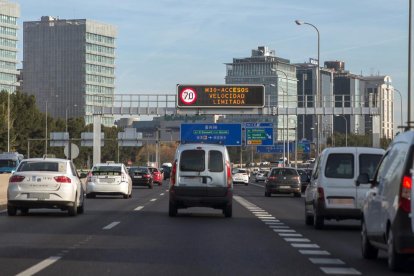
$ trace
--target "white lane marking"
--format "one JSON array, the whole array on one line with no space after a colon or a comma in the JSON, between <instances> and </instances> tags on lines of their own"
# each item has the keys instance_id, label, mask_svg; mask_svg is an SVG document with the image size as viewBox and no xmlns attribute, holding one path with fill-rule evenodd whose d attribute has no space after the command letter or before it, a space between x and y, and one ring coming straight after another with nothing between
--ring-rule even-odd
<instances>
[{"instance_id":1,"label":"white lane marking","mask_svg":"<svg viewBox=\"0 0 414 276\"><path fill-rule=\"evenodd\" d=\"M306 238L284 238L285 241L290 242L310 242L310 240Z\"/></svg>"},{"instance_id":2,"label":"white lane marking","mask_svg":"<svg viewBox=\"0 0 414 276\"><path fill-rule=\"evenodd\" d=\"M139 206L133 210L138 211L139 211L143 209L145 207L143 206Z\"/></svg>"},{"instance_id":3,"label":"white lane marking","mask_svg":"<svg viewBox=\"0 0 414 276\"><path fill-rule=\"evenodd\" d=\"M296 233L278 233L279 236L284 237L303 237L302 234Z\"/></svg>"},{"instance_id":4,"label":"white lane marking","mask_svg":"<svg viewBox=\"0 0 414 276\"><path fill-rule=\"evenodd\" d=\"M295 230L291 229L273 229L274 232L279 232L288 233L292 233L296 232Z\"/></svg>"},{"instance_id":5,"label":"white lane marking","mask_svg":"<svg viewBox=\"0 0 414 276\"><path fill-rule=\"evenodd\" d=\"M320 268L323 272L327 274L342 275L362 275L362 273L352 268L331 267L330 267L320 267Z\"/></svg>"},{"instance_id":6,"label":"white lane marking","mask_svg":"<svg viewBox=\"0 0 414 276\"><path fill-rule=\"evenodd\" d=\"M165 193L161 193L160 196L163 196L164 194Z\"/></svg>"},{"instance_id":7,"label":"white lane marking","mask_svg":"<svg viewBox=\"0 0 414 276\"><path fill-rule=\"evenodd\" d=\"M149 201L153 202L157 200L157 199L154 198Z\"/></svg>"},{"instance_id":8,"label":"white lane marking","mask_svg":"<svg viewBox=\"0 0 414 276\"><path fill-rule=\"evenodd\" d=\"M295 248L320 248L319 245L315 244L303 243L292 243L291 246Z\"/></svg>"},{"instance_id":9,"label":"white lane marking","mask_svg":"<svg viewBox=\"0 0 414 276\"><path fill-rule=\"evenodd\" d=\"M267 225L284 225L284 223L277 221L262 221Z\"/></svg>"},{"instance_id":10,"label":"white lane marking","mask_svg":"<svg viewBox=\"0 0 414 276\"><path fill-rule=\"evenodd\" d=\"M274 225L270 228L277 229L288 229L291 227L284 225Z\"/></svg>"},{"instance_id":11,"label":"white lane marking","mask_svg":"<svg viewBox=\"0 0 414 276\"><path fill-rule=\"evenodd\" d=\"M47 267L51 265L60 259L62 258L58 256L52 256L48 258L37 264L18 274L15 276L26 276L33 275L39 272Z\"/></svg>"},{"instance_id":12,"label":"white lane marking","mask_svg":"<svg viewBox=\"0 0 414 276\"><path fill-rule=\"evenodd\" d=\"M103 226L103 230L109 230L113 228L121 222L118 221L114 221L116 222L113 222L108 225L104 227Z\"/></svg>"},{"instance_id":13,"label":"white lane marking","mask_svg":"<svg viewBox=\"0 0 414 276\"><path fill-rule=\"evenodd\" d=\"M345 264L342 260L333 258L309 258L310 261L314 264L323 264L327 265L327 264L331 265L338 264L336 265L341 265Z\"/></svg>"},{"instance_id":14,"label":"white lane marking","mask_svg":"<svg viewBox=\"0 0 414 276\"><path fill-rule=\"evenodd\" d=\"M331 254L327 251L323 250L299 250L300 253L304 255L329 255Z\"/></svg>"}]
</instances>

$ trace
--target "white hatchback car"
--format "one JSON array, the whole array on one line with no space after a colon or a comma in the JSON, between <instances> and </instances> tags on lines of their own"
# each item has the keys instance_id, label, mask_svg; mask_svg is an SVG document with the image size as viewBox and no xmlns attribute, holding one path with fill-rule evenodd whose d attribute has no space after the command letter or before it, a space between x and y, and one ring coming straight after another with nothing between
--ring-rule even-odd
<instances>
[{"instance_id":1,"label":"white hatchback car","mask_svg":"<svg viewBox=\"0 0 414 276\"><path fill-rule=\"evenodd\" d=\"M248 170L242 169L234 169L233 172L233 177L232 175L233 182L234 184L239 183L241 183L247 185L249 184L249 175L247 171Z\"/></svg>"},{"instance_id":2,"label":"white hatchback car","mask_svg":"<svg viewBox=\"0 0 414 276\"><path fill-rule=\"evenodd\" d=\"M124 164L120 163L100 163L93 166L92 170L88 174L86 186L86 198L93 198L97 195L122 195L126 199L132 197L132 181Z\"/></svg>"},{"instance_id":3,"label":"white hatchback car","mask_svg":"<svg viewBox=\"0 0 414 276\"><path fill-rule=\"evenodd\" d=\"M7 195L8 216L15 216L19 209L23 214L27 214L31 208L56 208L68 211L69 215L73 216L84 212L84 193L79 176L73 163L69 160L53 158L35 158L22 160L16 171L9 179Z\"/></svg>"}]
</instances>

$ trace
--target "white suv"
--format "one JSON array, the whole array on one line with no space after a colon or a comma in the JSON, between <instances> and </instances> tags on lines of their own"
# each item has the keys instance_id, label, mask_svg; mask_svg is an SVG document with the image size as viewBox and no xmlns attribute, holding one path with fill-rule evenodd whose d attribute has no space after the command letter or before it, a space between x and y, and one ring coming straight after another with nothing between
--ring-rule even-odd
<instances>
[{"instance_id":1,"label":"white suv","mask_svg":"<svg viewBox=\"0 0 414 276\"><path fill-rule=\"evenodd\" d=\"M388 265L391 270L399 270L403 268L406 260L410 257L414 256L414 229L413 196L414 192L412 186L414 174L414 131L407 131L397 136L390 145L381 162L372 180L367 174L361 174L358 179L358 183L370 183L371 187L368 193L363 206L362 231L361 230L362 256L367 259L372 259L378 257L378 249L383 249L387 251L388 255ZM411 268L413 264L411 261Z\"/></svg>"},{"instance_id":2,"label":"white suv","mask_svg":"<svg viewBox=\"0 0 414 276\"><path fill-rule=\"evenodd\" d=\"M181 144L177 149L171 173L169 195L169 216L177 216L177 209L192 207L209 207L218 209L222 209L223 213L226 217L232 217L232 211L233 185L231 171L231 164L226 146L214 144L197 144Z\"/></svg>"}]
</instances>

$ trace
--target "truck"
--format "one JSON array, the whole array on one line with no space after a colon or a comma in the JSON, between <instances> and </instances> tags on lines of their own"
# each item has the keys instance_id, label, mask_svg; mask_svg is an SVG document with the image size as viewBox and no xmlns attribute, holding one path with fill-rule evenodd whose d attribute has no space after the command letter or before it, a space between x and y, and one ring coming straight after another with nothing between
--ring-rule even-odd
<instances>
[{"instance_id":1,"label":"truck","mask_svg":"<svg viewBox=\"0 0 414 276\"><path fill-rule=\"evenodd\" d=\"M24 157L23 155L18 153L19 152L5 152L0 154L0 174L3 173L14 173L20 163L23 159Z\"/></svg>"}]
</instances>

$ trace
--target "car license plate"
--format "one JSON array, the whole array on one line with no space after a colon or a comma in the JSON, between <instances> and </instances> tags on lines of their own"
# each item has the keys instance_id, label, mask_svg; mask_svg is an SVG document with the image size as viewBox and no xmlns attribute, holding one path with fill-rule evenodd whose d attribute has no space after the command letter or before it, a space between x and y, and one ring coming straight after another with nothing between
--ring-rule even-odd
<instances>
[{"instance_id":1,"label":"car license plate","mask_svg":"<svg viewBox=\"0 0 414 276\"><path fill-rule=\"evenodd\" d=\"M351 198L331 198L330 200L329 198L329 203L334 204L348 205L352 205L354 204L354 200Z\"/></svg>"},{"instance_id":2,"label":"car license plate","mask_svg":"<svg viewBox=\"0 0 414 276\"><path fill-rule=\"evenodd\" d=\"M30 193L28 197L32 199L43 200L49 199L50 197L51 196L47 193Z\"/></svg>"},{"instance_id":3,"label":"car license plate","mask_svg":"<svg viewBox=\"0 0 414 276\"><path fill-rule=\"evenodd\" d=\"M139 176L134 176L134 178L142 178L142 176L138 175Z\"/></svg>"},{"instance_id":4,"label":"car license plate","mask_svg":"<svg viewBox=\"0 0 414 276\"><path fill-rule=\"evenodd\" d=\"M289 189L291 187L289 186L280 186L281 189Z\"/></svg>"}]
</instances>

